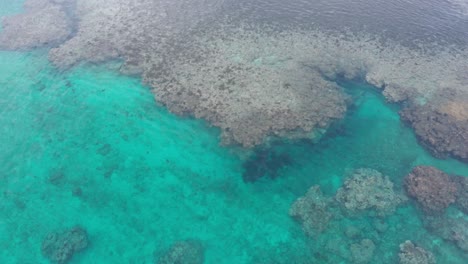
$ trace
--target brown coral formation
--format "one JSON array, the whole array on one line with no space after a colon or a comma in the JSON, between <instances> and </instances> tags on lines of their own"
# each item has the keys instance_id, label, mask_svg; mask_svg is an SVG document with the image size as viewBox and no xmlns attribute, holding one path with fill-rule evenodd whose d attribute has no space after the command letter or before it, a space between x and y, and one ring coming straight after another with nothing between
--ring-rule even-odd
<instances>
[{"instance_id":1,"label":"brown coral formation","mask_svg":"<svg viewBox=\"0 0 468 264\"><path fill-rule=\"evenodd\" d=\"M336 192L336 200L347 210L351 212L357 212L367 210L375 211L378 215L382 216L392 214L400 203L406 200L404 196L395 192L393 183L389 179L388 177L373 169L357 169L352 175L352 176L346 179L343 186Z\"/></svg>"},{"instance_id":2,"label":"brown coral formation","mask_svg":"<svg viewBox=\"0 0 468 264\"><path fill-rule=\"evenodd\" d=\"M80 227L74 227L70 229L60 232L55 232L48 234L44 240L43 240L41 249L44 256L54 263L62 264L67 263L72 259L73 255L87 248L88 244L88 238L86 230Z\"/></svg>"},{"instance_id":3,"label":"brown coral formation","mask_svg":"<svg viewBox=\"0 0 468 264\"><path fill-rule=\"evenodd\" d=\"M21 14L4 18L2 22L3 30L0 35L0 48L5 49L26 49L44 46L45 45L56 45L65 40L70 35L72 31L70 23L64 8L60 2L45 0L27 0L25 3L25 12Z\"/></svg>"},{"instance_id":4,"label":"brown coral formation","mask_svg":"<svg viewBox=\"0 0 468 264\"><path fill-rule=\"evenodd\" d=\"M415 133L419 141L435 156L443 158L450 156L457 158L463 161L468 161L468 95L458 92L452 91L447 89L441 92L430 102L423 105L413 104L400 111L401 119L414 128Z\"/></svg>"},{"instance_id":5,"label":"brown coral formation","mask_svg":"<svg viewBox=\"0 0 468 264\"><path fill-rule=\"evenodd\" d=\"M417 246L412 243L412 242L408 240L401 244L400 244L399 263L402 264L434 264L436 263L435 258L431 252L427 251L423 248Z\"/></svg>"},{"instance_id":6,"label":"brown coral formation","mask_svg":"<svg viewBox=\"0 0 468 264\"><path fill-rule=\"evenodd\" d=\"M414 198L426 213L433 214L443 213L446 207L455 202L457 191L457 185L449 175L433 167L427 166L418 166L413 169L412 172L407 175L405 179L405 186L409 195Z\"/></svg>"},{"instance_id":7,"label":"brown coral formation","mask_svg":"<svg viewBox=\"0 0 468 264\"><path fill-rule=\"evenodd\" d=\"M468 252L468 221L465 216L446 216L448 217L440 216L430 216L423 219L424 227L432 233L442 238L455 244L457 247L466 252Z\"/></svg>"},{"instance_id":8,"label":"brown coral formation","mask_svg":"<svg viewBox=\"0 0 468 264\"><path fill-rule=\"evenodd\" d=\"M320 233L326 229L333 216L330 210L331 199L324 197L321 191L319 186L312 186L307 192L305 196L298 198L291 206L289 213L292 217L301 222L304 232L308 235L313 236Z\"/></svg>"}]
</instances>

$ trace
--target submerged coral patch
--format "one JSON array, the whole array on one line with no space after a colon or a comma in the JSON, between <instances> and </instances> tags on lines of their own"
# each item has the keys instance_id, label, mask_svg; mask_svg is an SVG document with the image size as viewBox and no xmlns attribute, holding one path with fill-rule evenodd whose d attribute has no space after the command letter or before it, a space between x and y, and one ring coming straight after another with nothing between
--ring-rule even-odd
<instances>
[{"instance_id":1,"label":"submerged coral patch","mask_svg":"<svg viewBox=\"0 0 468 264\"><path fill-rule=\"evenodd\" d=\"M169 250L154 263L158 264L204 264L204 248L201 242L197 240L185 240L183 241L179 241L173 244Z\"/></svg>"},{"instance_id":2,"label":"submerged coral patch","mask_svg":"<svg viewBox=\"0 0 468 264\"><path fill-rule=\"evenodd\" d=\"M296 219L301 223L304 231L307 235L311 236L315 236L319 234L324 231L327 227L333 216L331 210L332 201L330 198L324 197L321 191L319 186L312 186L303 197L298 198L290 207L289 214Z\"/></svg>"},{"instance_id":3,"label":"submerged coral patch","mask_svg":"<svg viewBox=\"0 0 468 264\"><path fill-rule=\"evenodd\" d=\"M435 264L436 262L434 255L431 252L427 251L423 248L417 246L412 242L408 240L401 244L400 243L399 263L402 264Z\"/></svg>"},{"instance_id":4,"label":"submerged coral patch","mask_svg":"<svg viewBox=\"0 0 468 264\"><path fill-rule=\"evenodd\" d=\"M47 258L53 263L62 264L68 263L72 258L74 254L79 252L87 248L88 244L88 236L86 230L80 227L73 227L71 229L59 232L54 232L47 235L43 241L41 247L43 255Z\"/></svg>"},{"instance_id":5,"label":"submerged coral patch","mask_svg":"<svg viewBox=\"0 0 468 264\"><path fill-rule=\"evenodd\" d=\"M407 199L404 196L396 192L393 184L388 177L373 169L358 169L348 178L344 181L344 186L337 191L336 196L336 200L347 210L351 212L357 212L365 210L370 210L374 211L380 216L391 214L397 209L395 208Z\"/></svg>"}]
</instances>

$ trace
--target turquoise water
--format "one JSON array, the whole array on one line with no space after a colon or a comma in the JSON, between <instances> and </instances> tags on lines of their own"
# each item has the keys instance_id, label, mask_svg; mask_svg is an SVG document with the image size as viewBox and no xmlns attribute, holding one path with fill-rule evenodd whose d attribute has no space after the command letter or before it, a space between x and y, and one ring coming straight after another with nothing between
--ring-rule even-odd
<instances>
[{"instance_id":1,"label":"turquoise water","mask_svg":"<svg viewBox=\"0 0 468 264\"><path fill-rule=\"evenodd\" d=\"M0 0L0 6L2 7L0 10L0 15L1 17L12 14L19 13L23 10L23 2L25 1L17 0Z\"/></svg>"},{"instance_id":2,"label":"turquoise water","mask_svg":"<svg viewBox=\"0 0 468 264\"><path fill-rule=\"evenodd\" d=\"M47 233L79 224L87 229L91 243L89 248L73 258L72 263L151 263L155 257L177 240L192 238L201 239L206 249L206 263L292 263L307 263L313 254L309 248L316 248L329 257L334 255L320 247L338 236L334 228L317 240L305 237L300 226L287 215L291 203L313 184L321 184L326 195L332 195L341 184L345 172L360 167L375 168L390 176L396 184L414 165L431 164L447 171L467 175L468 166L453 160L438 160L433 158L418 145L412 132L400 123L396 107L386 104L373 88L354 83L342 84L357 101L348 116L336 126L336 130L316 144L301 142L282 142L274 145L271 150L287 153L294 161L279 172L279 177L274 180L266 178L246 185L242 179L242 162L248 155L247 151L219 146L219 131L198 120L174 116L156 104L148 88L141 85L138 79L118 75L113 64L101 66L85 65L60 73L48 64L45 53L40 51L32 53L0 52L0 87L1 91L0 140L2 147L0 151L1 183L0 238L0 263L46 263L39 246ZM424 232L413 206L404 206L394 215L385 220L391 227L377 245L378 251L387 255L388 260L395 260L399 242L408 239L414 239L431 249L434 240L445 253L438 258L453 257L458 264L463 256L452 246ZM369 228L373 220L369 217L340 220L340 224Z\"/></svg>"},{"instance_id":3,"label":"turquoise water","mask_svg":"<svg viewBox=\"0 0 468 264\"><path fill-rule=\"evenodd\" d=\"M185 239L199 239L206 250L206 263L349 263L343 256L349 255L349 245L364 237L375 241L376 249L372 263L396 263L399 243L410 239L433 251L440 263L464 263L464 255L454 246L426 232L413 205L405 204L393 215L381 220L365 215L335 220L327 232L316 238L306 237L298 224L288 214L290 205L312 185L319 184L326 195L332 196L341 185L347 172L360 167L374 168L389 176L399 189L403 177L416 165L433 165L447 172L468 176L468 165L452 160L437 160L418 145L412 131L400 123L397 105L388 105L374 88L358 82L340 82L341 87L355 100L346 118L336 124L320 142L273 142L268 151L287 154L293 162L278 171L277 179L264 178L253 183L243 183L243 161L249 158L251 151L219 146L219 131L200 120L175 116L156 104L152 93L138 79L119 75L117 62L104 65L82 65L65 72L59 72L48 63L46 51L31 52L0 52L0 195L0 263L50 263L41 254L41 242L49 232L80 225L88 231L90 243L88 249L74 256L70 263L152 263L174 242ZM0 0L0 16L21 11L21 2ZM343 230L350 225L359 229L358 238L348 239ZM380 234L375 231L376 221L385 222L389 228Z\"/></svg>"}]
</instances>

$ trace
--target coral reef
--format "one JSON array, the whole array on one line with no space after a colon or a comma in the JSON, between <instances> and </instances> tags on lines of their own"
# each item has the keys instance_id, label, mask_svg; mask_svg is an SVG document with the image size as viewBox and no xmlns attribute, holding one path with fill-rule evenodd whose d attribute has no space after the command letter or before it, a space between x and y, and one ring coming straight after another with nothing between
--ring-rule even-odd
<instances>
[{"instance_id":1,"label":"coral reef","mask_svg":"<svg viewBox=\"0 0 468 264\"><path fill-rule=\"evenodd\" d=\"M77 25L77 34L72 38L56 48L51 50L50 57L53 62L63 67L68 67L82 60L98 62L119 57L127 58L126 70L130 72L141 72L141 67L152 67L162 59L161 46L171 49L176 46L170 47L166 44L168 40L178 36L184 32L188 32L220 8L222 1L216 0L134 0L130 1L124 0L95 1L91 0L68 0L76 3L75 14L79 21Z\"/></svg>"},{"instance_id":2,"label":"coral reef","mask_svg":"<svg viewBox=\"0 0 468 264\"><path fill-rule=\"evenodd\" d=\"M184 56L174 56L164 60L165 64L143 72L144 81L153 86L157 99L174 112L179 113L190 113L207 120L212 124L221 128L223 143L239 143L247 147L259 144L267 137L273 135L304 138L310 137L310 132L327 127L334 120L342 117L345 108L343 96L333 83L329 81L343 76L348 79L364 77L368 82L382 89L384 95L391 101L415 101L419 98L427 98L440 89L445 89L444 83L448 83L460 90L466 89L466 82L460 70L467 66L442 51L437 57L403 48L396 44L390 49L363 37L347 38L316 32L305 32L299 31L264 33L269 31L261 28L253 30L222 30L211 30L192 41L193 47L181 52ZM442 65L459 66L448 71L439 67L436 62ZM204 54L204 58L194 58L192 54ZM433 72L437 67L439 72Z\"/></svg>"},{"instance_id":3,"label":"coral reef","mask_svg":"<svg viewBox=\"0 0 468 264\"><path fill-rule=\"evenodd\" d=\"M194 240L186 240L184 241L180 241L175 243L156 263L161 264L200 264L204 263L204 250L203 246L200 241Z\"/></svg>"},{"instance_id":4,"label":"coral reef","mask_svg":"<svg viewBox=\"0 0 468 264\"><path fill-rule=\"evenodd\" d=\"M232 56L236 50L225 50L238 46L236 42L227 43L232 47L216 47L219 43L206 43L206 39L182 41L179 33L188 31L201 20L202 14L216 11L219 1L159 1L140 1L129 5L127 1L115 0L110 3L100 3L93 1L78 1L76 14L81 18L77 35L58 47L50 51L50 60L60 67L68 67L82 60L97 62L122 56L126 62L122 68L122 72L134 74L142 73L144 80L154 88L156 99L165 105L172 111L179 114L187 113L207 120L212 124L221 128L223 142L228 144L237 143L247 147L260 144L268 136L310 137L310 132L317 128L325 128L334 119L342 117L345 110L344 98L336 84L326 81L314 70L308 67L304 67L300 61L292 61L280 67L263 63L257 64L249 60L236 61ZM179 9L190 10L180 15ZM203 54L203 59L198 57L193 54Z\"/></svg>"},{"instance_id":5,"label":"coral reef","mask_svg":"<svg viewBox=\"0 0 468 264\"><path fill-rule=\"evenodd\" d=\"M466 214L468 214L468 177L464 176L458 176L454 179L457 184L457 187L458 191L456 195L456 202L455 202L458 208Z\"/></svg>"},{"instance_id":6,"label":"coral reef","mask_svg":"<svg viewBox=\"0 0 468 264\"><path fill-rule=\"evenodd\" d=\"M268 136L276 136L294 138L309 138L313 136L312 131L327 128L332 121L342 118L346 109L345 98L337 85L324 79L314 70L294 61L272 64L261 59L257 61L253 58L245 58L240 61L232 60L241 51L231 50L231 47L219 47L227 50L219 54L214 55L199 63L178 62L171 65L171 73L161 77L161 73L152 71L144 75L146 80L153 85L157 99L174 112L181 114L186 113L194 114L198 118L203 118L222 129L222 141L227 144L240 144L245 147L249 147L263 143Z\"/></svg>"},{"instance_id":7,"label":"coral reef","mask_svg":"<svg viewBox=\"0 0 468 264\"><path fill-rule=\"evenodd\" d=\"M420 206L421 206L425 213L434 214L442 213L449 205L455 202L457 191L457 185L449 175L433 167L427 166L417 166L405 177L405 186L409 196L414 197Z\"/></svg>"},{"instance_id":8,"label":"coral reef","mask_svg":"<svg viewBox=\"0 0 468 264\"><path fill-rule=\"evenodd\" d=\"M358 263L369 263L372 259L375 249L375 245L372 240L368 239L364 239L357 243L350 245L350 249L352 257L352 262L357 264Z\"/></svg>"},{"instance_id":9,"label":"coral reef","mask_svg":"<svg viewBox=\"0 0 468 264\"><path fill-rule=\"evenodd\" d=\"M330 211L331 203L331 199L324 197L321 191L319 186L312 186L307 192L305 196L299 198L291 205L289 213L291 216L300 222L305 233L310 236L314 236L320 233L326 229L333 216L332 212Z\"/></svg>"},{"instance_id":10,"label":"coral reef","mask_svg":"<svg viewBox=\"0 0 468 264\"><path fill-rule=\"evenodd\" d=\"M222 130L222 142L229 144L239 144L249 147L260 144L270 136L309 138L318 130L326 129L331 122L342 117L346 110L345 97L333 80L339 77L350 79L361 78L381 89L385 97L392 102L409 101L413 106L402 112L403 119L416 129L421 142L440 155L450 155L466 160L466 121L458 119L467 117L458 110L466 107L451 96L439 107L417 106L416 102L425 101L435 104L438 95L449 88L466 97L468 80L466 76L468 53L462 50L438 48L434 49L404 47L389 40L384 43L362 34L347 35L285 27L281 30L264 26L245 25L226 14L226 22L218 16L224 1L215 0L105 1L84 0L52 1L41 0L37 8L11 18L15 23L7 23L4 31L0 33L3 46L18 47L33 47L52 42L49 58L58 67L67 68L81 61L100 62L121 57L124 63L120 70L127 74L138 74L152 87L157 100L177 114L188 114L205 119ZM33 26L26 26L17 34L12 24L21 25L31 24L32 19L36 21ZM69 33L68 22L74 16L73 34L66 38ZM426 118L432 116L442 122L438 125ZM62 2L74 8L59 8ZM14 30L16 40L8 39ZM210 19L216 17L218 23L210 23ZM435 132L426 128L436 125ZM57 9L46 13L53 5ZM444 121L444 113L451 117ZM37 40L36 34L45 37Z\"/></svg>"},{"instance_id":11,"label":"coral reef","mask_svg":"<svg viewBox=\"0 0 468 264\"><path fill-rule=\"evenodd\" d=\"M417 246L412 243L412 242L408 240L401 244L400 244L399 263L402 264L434 264L436 263L435 258L431 252L427 251L423 248Z\"/></svg>"},{"instance_id":12,"label":"coral reef","mask_svg":"<svg viewBox=\"0 0 468 264\"><path fill-rule=\"evenodd\" d=\"M277 177L279 170L285 166L290 165L292 161L288 154L284 153L278 153L271 149L260 147L255 151L254 155L243 163L244 172L242 176L245 183L246 182L253 182L265 176L267 176L273 179Z\"/></svg>"},{"instance_id":13,"label":"coral reef","mask_svg":"<svg viewBox=\"0 0 468 264\"><path fill-rule=\"evenodd\" d=\"M43 241L41 247L43 255L51 261L51 262L61 264L69 262L73 256L75 254L87 248L88 244L88 238L86 230L80 227L74 227L66 231L60 232L54 232L47 235Z\"/></svg>"},{"instance_id":14,"label":"coral reef","mask_svg":"<svg viewBox=\"0 0 468 264\"><path fill-rule=\"evenodd\" d=\"M468 221L466 217L460 216L429 216L422 219L426 229L432 233L444 239L453 243L462 250L468 253Z\"/></svg>"},{"instance_id":15,"label":"coral reef","mask_svg":"<svg viewBox=\"0 0 468 264\"><path fill-rule=\"evenodd\" d=\"M3 30L0 35L0 48L5 49L26 49L44 46L45 45L56 45L65 40L72 32L70 23L66 13L60 1L44 0L27 0L24 5L26 11L21 14L4 18L2 22Z\"/></svg>"},{"instance_id":16,"label":"coral reef","mask_svg":"<svg viewBox=\"0 0 468 264\"><path fill-rule=\"evenodd\" d=\"M392 214L400 203L406 200L404 196L395 192L393 183L388 178L377 171L372 169L359 169L354 171L352 175L346 179L343 186L336 193L336 199L347 211L356 212L367 210L375 211L378 215L382 216Z\"/></svg>"},{"instance_id":17,"label":"coral reef","mask_svg":"<svg viewBox=\"0 0 468 264\"><path fill-rule=\"evenodd\" d=\"M452 156L466 162L468 159L468 103L468 96L449 89L445 89L437 94L436 98L423 105L417 104L413 104L403 109L400 113L402 120L413 127L418 140L434 155L441 158Z\"/></svg>"}]
</instances>

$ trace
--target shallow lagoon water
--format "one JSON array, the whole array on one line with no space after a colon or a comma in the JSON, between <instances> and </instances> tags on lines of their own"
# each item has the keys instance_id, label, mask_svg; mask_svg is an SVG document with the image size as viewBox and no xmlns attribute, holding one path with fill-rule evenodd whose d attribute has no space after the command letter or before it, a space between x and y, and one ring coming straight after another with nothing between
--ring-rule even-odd
<instances>
[{"instance_id":1,"label":"shallow lagoon water","mask_svg":"<svg viewBox=\"0 0 468 264\"><path fill-rule=\"evenodd\" d=\"M411 130L403 126L398 119L397 107L386 104L377 92L361 84L347 83L342 85L356 98L356 106L336 129L347 133L329 133L317 144L286 142L274 144L275 151L284 152L291 156L293 163L283 169L275 180L264 179L246 185L242 179L242 161L247 155L242 150L219 146L219 132L201 121L175 116L156 104L148 88L141 85L138 79L118 75L111 64L103 66L84 65L64 73L57 72L47 61L44 53L1 52L0 80L2 92L1 137L2 196L1 211L1 248L0 259L2 263L48 263L41 255L40 244L45 235L52 230L78 225L86 227L90 235L91 248L73 258L72 263L104 263L151 263L153 258L177 240L193 238L200 239L206 248L206 263L279 263L288 263L288 259L304 260L310 257L308 247L315 242L304 236L299 225L287 215L290 204L313 184L321 184L326 194L331 194L340 186L346 171L364 166L380 170L397 182L414 166L421 164L434 165L449 172L467 175L468 167L456 161L434 159L418 145ZM405 206L394 218L396 222L394 238L379 243L394 260L399 244L413 232L418 237L427 235L420 225L415 210ZM452 246L439 241L448 250L456 251Z\"/></svg>"},{"instance_id":2,"label":"shallow lagoon water","mask_svg":"<svg viewBox=\"0 0 468 264\"><path fill-rule=\"evenodd\" d=\"M0 52L0 130L0 165L1 169L0 238L0 263L50 263L41 255L41 242L48 232L77 225L85 227L89 233L90 245L87 250L74 256L71 263L151 263L174 242L183 239L200 239L206 249L206 263L348 263L320 245L327 241L334 242L340 233L326 233L317 239L306 238L299 224L288 215L290 204L313 184L320 184L325 194L331 196L340 187L347 172L360 167L374 168L389 176L399 186L402 178L416 165L432 165L452 174L468 175L468 166L454 160L437 160L419 146L412 131L401 123L397 114L398 106L387 104L375 89L361 82L339 82L354 100L354 105L344 120L337 123L318 143L282 141L271 143L271 151L289 155L293 163L282 168L274 181L266 177L253 183L242 181L243 163L249 156L249 151L219 145L219 131L200 120L175 116L156 104L152 93L136 78L122 76L117 73L118 64L82 65L63 73L49 65L45 51L29 52ZM410 203L385 220L391 227L376 243L377 249L372 263L395 263L397 258L398 245L408 238L432 250L440 263L464 263L465 256L453 246L426 232L419 221L418 213ZM370 236L373 217L364 216L340 220L346 224L361 227ZM10 12L19 12L21 4L11 4Z\"/></svg>"}]
</instances>

